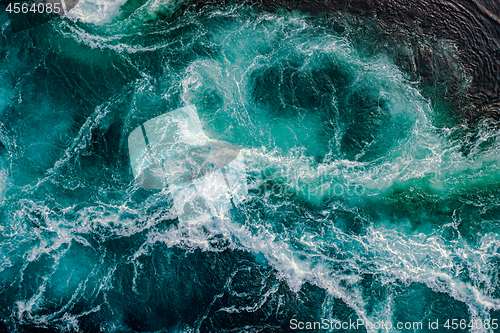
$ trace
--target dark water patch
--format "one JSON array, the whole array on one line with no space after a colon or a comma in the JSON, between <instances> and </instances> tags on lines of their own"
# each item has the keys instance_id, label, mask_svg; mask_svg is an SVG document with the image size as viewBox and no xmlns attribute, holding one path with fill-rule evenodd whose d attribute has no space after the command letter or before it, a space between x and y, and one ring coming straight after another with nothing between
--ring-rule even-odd
<instances>
[{"instance_id":1,"label":"dark water patch","mask_svg":"<svg viewBox=\"0 0 500 333\"><path fill-rule=\"evenodd\" d=\"M412 285L410 289L404 287L397 291L397 296L394 297L395 308L394 316L396 321L404 323L408 322L412 323L412 327L409 331L418 332L432 332L437 330L435 329L429 327L429 322L434 323L438 320L437 331L446 330L445 326L447 319L450 326L452 318L448 317L452 312L456 318L464 319L468 326L472 319L467 308L463 303L456 300L444 293L434 291L423 285ZM457 328L456 332L468 332L470 328ZM413 323L422 323L422 329L418 329L413 327Z\"/></svg>"},{"instance_id":2,"label":"dark water patch","mask_svg":"<svg viewBox=\"0 0 500 333\"><path fill-rule=\"evenodd\" d=\"M271 10L279 10L285 8L289 10L299 9L314 14L329 14L347 12L367 18L375 16L387 29L399 36L401 28L405 29L409 35L421 39L427 36L434 40L450 40L459 47L458 56L461 64L472 77L472 83L468 90L468 101L459 103L459 110L451 110L450 114L456 115L459 119L474 120L491 117L498 119L498 99L500 58L498 51L500 40L500 25L497 21L499 10L497 5L486 0L475 2L456 1L444 3L433 1L397 1L385 0L366 2L349 0L332 2L308 2L281 0L271 0L262 2L244 1L246 3L254 3ZM413 63L419 64L412 69L428 84L439 83L439 76L453 69L454 63L450 64L443 56L443 54L432 47L422 45L410 59L404 60L407 66ZM379 42L367 43L370 47L379 47L384 44ZM453 102L454 91L449 87L447 94ZM207 1L196 1L203 4ZM445 84L442 88L447 89Z\"/></svg>"}]
</instances>

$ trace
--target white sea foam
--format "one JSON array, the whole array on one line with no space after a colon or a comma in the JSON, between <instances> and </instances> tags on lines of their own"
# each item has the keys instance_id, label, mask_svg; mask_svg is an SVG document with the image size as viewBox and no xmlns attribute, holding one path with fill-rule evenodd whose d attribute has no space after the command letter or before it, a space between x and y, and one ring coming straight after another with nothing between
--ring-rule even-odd
<instances>
[{"instance_id":1,"label":"white sea foam","mask_svg":"<svg viewBox=\"0 0 500 333\"><path fill-rule=\"evenodd\" d=\"M122 11L122 7L128 1L124 0L80 0L76 6L67 14L71 19L94 24L99 26L116 22ZM141 6L135 9L131 15L125 19L125 23L134 24L142 23L156 19L159 14L170 15L176 11L183 2L180 0L148 0Z\"/></svg>"},{"instance_id":2,"label":"white sea foam","mask_svg":"<svg viewBox=\"0 0 500 333\"><path fill-rule=\"evenodd\" d=\"M127 2L124 0L116 0L112 1L104 0L80 0L76 6L66 15L71 18L77 20L98 25L101 25L112 22L112 21L120 12L120 7Z\"/></svg>"}]
</instances>

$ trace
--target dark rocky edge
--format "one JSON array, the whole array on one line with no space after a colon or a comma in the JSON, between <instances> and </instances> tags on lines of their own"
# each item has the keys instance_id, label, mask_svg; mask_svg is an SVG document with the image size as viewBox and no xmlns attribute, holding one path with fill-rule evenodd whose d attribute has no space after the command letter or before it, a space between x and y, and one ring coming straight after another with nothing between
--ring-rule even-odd
<instances>
[{"instance_id":1,"label":"dark rocky edge","mask_svg":"<svg viewBox=\"0 0 500 333\"><path fill-rule=\"evenodd\" d=\"M224 5L228 3L243 3L256 5L268 11L283 10L297 10L316 15L335 15L342 13L377 21L388 33L394 33L393 39L401 38L401 30L406 30L405 43L412 43L415 50L415 42L408 35L416 38L426 37L436 41L451 41L458 49L458 60L469 80L464 94L462 87L464 79L459 77L453 82L456 72L453 64L432 46L417 45L416 50L411 53L413 58L404 60L397 64L405 70L405 66L422 81L430 84L434 81L442 81L442 95L453 104L453 115L469 123L488 118L500 121L500 4L495 4L494 0L321 0L231 0L223 2L212 0L193 0L199 5ZM411 70L411 63L416 64Z\"/></svg>"}]
</instances>

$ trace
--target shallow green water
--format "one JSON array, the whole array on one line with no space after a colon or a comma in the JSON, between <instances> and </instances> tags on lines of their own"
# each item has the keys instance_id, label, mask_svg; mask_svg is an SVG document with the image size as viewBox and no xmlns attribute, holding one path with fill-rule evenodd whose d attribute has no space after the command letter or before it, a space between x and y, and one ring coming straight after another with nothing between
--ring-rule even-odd
<instances>
[{"instance_id":1,"label":"shallow green water","mask_svg":"<svg viewBox=\"0 0 500 333\"><path fill-rule=\"evenodd\" d=\"M484 123L471 130L448 117L455 106L416 79L395 56L399 46L396 42L379 48L370 47L379 37L369 23L342 16L329 19L309 17L299 13L265 13L245 7L190 9L185 14L170 16L180 4L151 2L118 4L83 1L72 11L72 18L59 19L15 35L9 34L6 18L2 21L0 86L1 198L0 327L10 331L62 330L260 332L271 328L291 331L290 320L346 322L359 319L372 323L422 322L426 332L429 320L444 324L447 319L500 320L499 277L499 132ZM177 223L169 191L146 191L133 182L126 139L132 130L147 120L187 104L196 106L208 137L240 145L246 161L249 195L244 204L233 209L231 219L216 219L195 225ZM455 76L466 86L467 81L457 64ZM444 45L435 52L453 52Z\"/></svg>"}]
</instances>

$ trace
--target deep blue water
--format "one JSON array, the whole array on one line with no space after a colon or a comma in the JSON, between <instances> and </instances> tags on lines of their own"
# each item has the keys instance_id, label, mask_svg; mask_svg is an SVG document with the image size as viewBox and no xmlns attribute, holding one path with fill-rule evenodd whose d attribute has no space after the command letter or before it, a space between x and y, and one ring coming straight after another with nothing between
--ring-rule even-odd
<instances>
[{"instance_id":1,"label":"deep blue water","mask_svg":"<svg viewBox=\"0 0 500 333\"><path fill-rule=\"evenodd\" d=\"M453 84L458 95L464 95L470 81L456 57L453 44L420 39L418 46L402 39L391 40L375 23L348 16L312 17L296 12L269 13L242 6L179 10L181 3L162 1L103 2L82 0L67 16L13 35L6 16L1 17L0 63L0 330L12 332L283 332L294 331L290 321L342 323L359 320L369 323L423 323L422 329L384 329L357 327L358 332L493 332L485 323L500 319L500 133L494 123L483 122L470 127L452 116L459 106L445 98L445 90ZM245 157L249 195L245 202L231 210L231 216L195 224L180 223L174 214L170 190L154 191L142 189L133 180L126 139L132 130L147 120L186 105L195 105L208 137L239 145ZM429 44L455 72L430 84L412 71L411 55ZM451 330L444 328L447 318L476 322L475 328ZM432 331L427 324L438 320L440 327Z\"/></svg>"}]
</instances>

